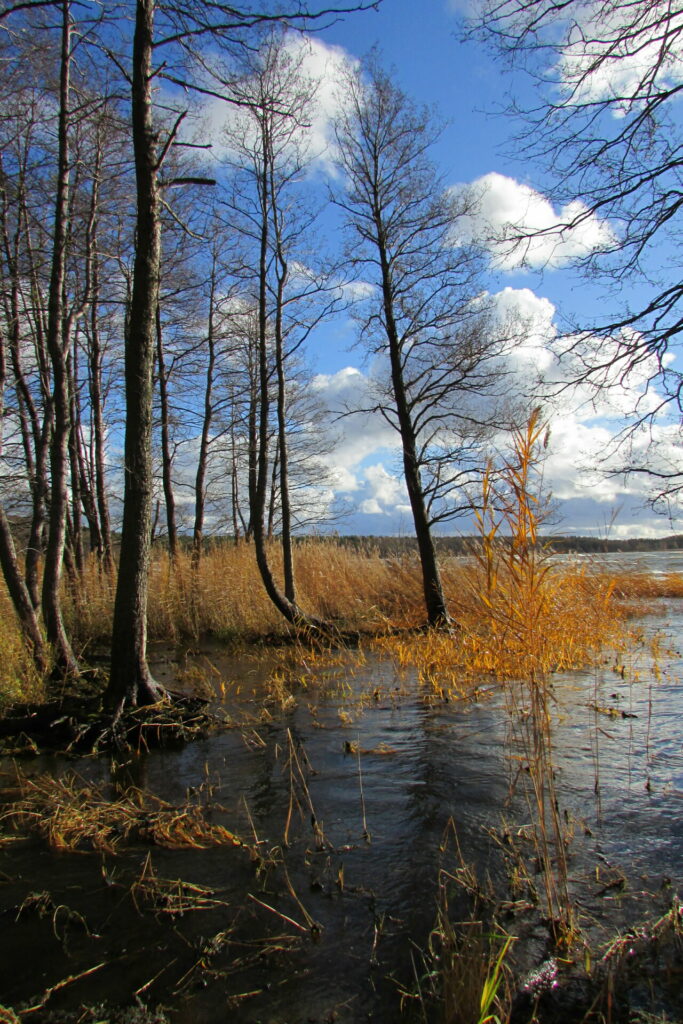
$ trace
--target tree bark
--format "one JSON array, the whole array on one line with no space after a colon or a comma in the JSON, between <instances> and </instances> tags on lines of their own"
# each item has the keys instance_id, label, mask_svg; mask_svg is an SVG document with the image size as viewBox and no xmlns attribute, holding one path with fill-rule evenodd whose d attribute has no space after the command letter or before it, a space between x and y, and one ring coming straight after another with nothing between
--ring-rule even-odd
<instances>
[{"instance_id":1,"label":"tree bark","mask_svg":"<svg viewBox=\"0 0 683 1024\"><path fill-rule=\"evenodd\" d=\"M160 307L158 302L155 316L158 377L161 423L162 478L166 511L167 539L169 551L172 562L176 562L178 550L178 539L172 476L173 463L170 442L170 431L168 385L168 376L165 363L163 344L163 336Z\"/></svg>"},{"instance_id":2,"label":"tree bark","mask_svg":"<svg viewBox=\"0 0 683 1024\"><path fill-rule=\"evenodd\" d=\"M271 162L270 171L271 186L270 190L271 210L275 242L276 268L277 283L275 301L275 360L277 384L277 406L279 473L281 514L281 543L283 554L284 591L287 599L292 603L296 604L296 593L291 531L292 525L292 516L289 486L289 460L287 428L287 401L283 323L284 292L288 273L288 266L283 247L279 212L276 198L273 167Z\"/></svg>"},{"instance_id":3,"label":"tree bark","mask_svg":"<svg viewBox=\"0 0 683 1024\"><path fill-rule=\"evenodd\" d=\"M133 50L132 121L137 193L137 233L129 327L125 363L126 417L124 456L125 461L124 504L119 573L115 601L110 676L104 704L118 717L124 706L156 702L165 692L152 678L147 662L147 606L151 535L151 509L153 489L151 449L152 437L153 367L160 272L161 246L160 209L156 139L153 123L151 94L154 0L137 0Z\"/></svg>"},{"instance_id":4,"label":"tree bark","mask_svg":"<svg viewBox=\"0 0 683 1024\"><path fill-rule=\"evenodd\" d=\"M94 470L96 499L100 530L102 564L106 572L113 572L113 564L110 519L106 485L105 434L103 410L102 373L103 358L99 327L99 299L100 295L99 262L97 247L97 211L101 165L101 145L98 143L93 186L93 203L94 213L92 229L91 265L91 297L88 377L94 452Z\"/></svg>"},{"instance_id":5,"label":"tree bark","mask_svg":"<svg viewBox=\"0 0 683 1024\"><path fill-rule=\"evenodd\" d=\"M78 667L63 624L60 602L60 585L63 562L69 465L68 448L70 421L69 381L66 346L69 342L68 322L64 314L64 285L66 269L67 225L69 178L68 127L70 92L71 31L70 0L62 0L62 24L58 142L59 153L50 284L48 304L48 322L46 342L53 374L52 393L53 425L50 446L50 500L47 545L44 564L41 603L47 638L54 650L55 670L62 674L77 673Z\"/></svg>"},{"instance_id":6,"label":"tree bark","mask_svg":"<svg viewBox=\"0 0 683 1024\"><path fill-rule=\"evenodd\" d=\"M41 674L48 666L48 660L41 630L32 601L19 567L11 531L4 509L0 505L0 563L9 595L18 618L23 637L30 651L37 669Z\"/></svg>"},{"instance_id":7,"label":"tree bark","mask_svg":"<svg viewBox=\"0 0 683 1024\"><path fill-rule=\"evenodd\" d=\"M98 237L103 147L101 122L96 128L96 143L92 185L87 258L89 263L90 293L89 321L86 328L87 340L87 376L90 413L90 442L88 446L87 472L88 486L83 491L88 494L86 511L91 531L91 550L95 539L100 566L107 572L111 574L113 567L110 520L106 487L105 433L103 415L102 365L103 359L100 335L100 265L98 249ZM83 452L83 441L79 436L79 452ZM86 460L82 459L84 476ZM92 533L96 526L96 538Z\"/></svg>"},{"instance_id":8,"label":"tree bark","mask_svg":"<svg viewBox=\"0 0 683 1024\"><path fill-rule=\"evenodd\" d=\"M215 342L214 331L216 280L216 255L214 251L211 271L209 297L209 311L207 335L208 360L206 370L203 419L195 486L195 517L193 533L193 561L198 565L202 554L206 491L206 477L213 412L212 388L215 365Z\"/></svg>"}]
</instances>

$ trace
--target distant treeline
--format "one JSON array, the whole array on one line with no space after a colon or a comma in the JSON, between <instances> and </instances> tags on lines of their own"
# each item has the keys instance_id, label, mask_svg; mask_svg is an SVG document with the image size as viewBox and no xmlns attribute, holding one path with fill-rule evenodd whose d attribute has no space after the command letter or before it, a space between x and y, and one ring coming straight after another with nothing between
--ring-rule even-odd
<instances>
[{"instance_id":1,"label":"distant treeline","mask_svg":"<svg viewBox=\"0 0 683 1024\"><path fill-rule=\"evenodd\" d=\"M542 545L558 553L570 553L640 552L683 549L683 533L655 538L608 539L588 536L564 535L547 535L542 538ZM376 536L320 534L316 535L300 535L293 538L295 545L314 541L334 543L360 551L370 551L384 558L417 555L418 551L415 536ZM443 555L465 555L477 549L481 539L476 535L436 536L435 541L438 552ZM29 525L26 520L15 518L12 522L12 530L16 542L21 548L26 543ZM235 543L234 536L224 534L206 538L207 549ZM191 549L192 536L180 534L178 540L180 549ZM120 538L118 532L112 532L113 549L118 550ZM166 537L162 534L155 538L155 546L166 546ZM89 536L86 528L83 532L86 543Z\"/></svg>"},{"instance_id":2,"label":"distant treeline","mask_svg":"<svg viewBox=\"0 0 683 1024\"><path fill-rule=\"evenodd\" d=\"M542 537L542 544L559 553L629 552L683 549L683 535L673 535L657 538L608 539L586 536L556 535ZM358 550L371 550L383 557L394 557L418 553L416 539L409 536L334 536L331 540ZM440 554L462 555L470 553L480 545L479 536L442 536L435 538L437 549ZM309 538L298 538L299 542Z\"/></svg>"}]
</instances>

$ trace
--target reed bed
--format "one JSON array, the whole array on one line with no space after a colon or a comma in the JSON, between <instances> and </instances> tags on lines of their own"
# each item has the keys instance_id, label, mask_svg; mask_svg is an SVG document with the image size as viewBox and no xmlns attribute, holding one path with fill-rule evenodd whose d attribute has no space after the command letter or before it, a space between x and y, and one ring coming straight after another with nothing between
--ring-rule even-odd
<instances>
[{"instance_id":1,"label":"reed bed","mask_svg":"<svg viewBox=\"0 0 683 1024\"><path fill-rule=\"evenodd\" d=\"M505 562L510 539L497 536L489 541L483 536L469 558L445 557L442 561L444 587L456 628L451 635L418 634L424 615L420 567L415 553L385 558L369 542L358 550L332 538L307 539L296 544L295 555L299 602L304 610L345 630L386 637L379 646L399 663L417 665L424 682L451 689L470 685L474 677L514 678L520 671L520 610L529 607ZM150 577L148 634L151 640L171 643L211 636L223 642L285 637L290 629L268 600L259 577L252 545L215 543L196 565L189 551L181 551L174 563L162 547L154 551ZM539 667L545 672L589 664L603 645L619 644L620 626L626 616L658 611L664 598L683 598L683 574L608 573L598 563L557 562L543 588L542 628L535 632ZM68 634L87 662L89 651L109 645L116 578L101 571L95 558L89 559L77 583L64 577L63 606ZM0 584L0 709L17 701L42 700L45 688L26 652L4 587ZM277 576L280 572L280 548L274 541L269 554ZM402 630L412 631L409 637L389 639ZM494 562L496 578L495 596L490 585ZM489 593L490 604L482 604L481 593Z\"/></svg>"},{"instance_id":2,"label":"reed bed","mask_svg":"<svg viewBox=\"0 0 683 1024\"><path fill-rule=\"evenodd\" d=\"M243 543L235 545L215 544L196 566L190 552L181 552L173 562L165 550L156 550L151 567L148 614L148 630L150 639L172 641L209 635L222 639L252 639L267 635L285 635L289 628L267 598L256 566L253 546ZM401 601L395 577L395 567L371 550L354 551L333 540L307 540L296 545L295 554L299 602L306 612L352 629L380 629ZM82 644L109 640L115 590L112 579L101 573L94 559L86 567L77 596L65 587L65 618L71 635ZM269 554L276 576L281 570L280 547L274 542Z\"/></svg>"},{"instance_id":3,"label":"reed bed","mask_svg":"<svg viewBox=\"0 0 683 1024\"><path fill-rule=\"evenodd\" d=\"M262 586L249 544L216 546L196 568L189 553L180 553L174 564L164 550L156 552L150 573L149 635L152 640L171 642L211 635L219 639L234 640L285 635L290 629L269 601ZM352 550L339 541L310 540L296 546L296 561L299 602L307 612L347 629L376 633L417 628L425 621L420 568L416 555L382 558L370 547L363 551ZM606 574L572 564L559 566L552 576L558 585L552 608L556 620L547 646L556 646L561 632L566 633L558 666L582 663L568 654L567 643L579 620L588 621L589 628L577 634L577 642L603 619L606 603L612 611L619 603L663 596L683 596L683 576L629 578L625 573L616 580ZM77 598L67 587L65 594L65 616L70 633L80 644L109 641L114 595L113 580L99 572L94 559L87 564ZM476 555L468 559L450 557L443 560L444 589L456 623L467 631L481 632L481 613L478 596L487 583ZM277 573L280 561L278 548L274 544L271 559Z\"/></svg>"},{"instance_id":4,"label":"reed bed","mask_svg":"<svg viewBox=\"0 0 683 1024\"><path fill-rule=\"evenodd\" d=\"M531 661L535 670L543 674L585 667L601 659L606 649L620 651L628 642L624 618L610 581L578 567L561 566L546 577L541 603L534 608L516 592L519 581L509 567L502 564L497 569L496 591L487 595L486 569L476 560L468 564L447 564L444 573L444 586L453 618L452 630L402 634L388 634L375 639L372 645L402 668L415 667L421 683L439 696L469 695L474 687L488 682L518 679L528 673ZM533 650L529 645L530 636L527 615L534 617Z\"/></svg>"}]
</instances>

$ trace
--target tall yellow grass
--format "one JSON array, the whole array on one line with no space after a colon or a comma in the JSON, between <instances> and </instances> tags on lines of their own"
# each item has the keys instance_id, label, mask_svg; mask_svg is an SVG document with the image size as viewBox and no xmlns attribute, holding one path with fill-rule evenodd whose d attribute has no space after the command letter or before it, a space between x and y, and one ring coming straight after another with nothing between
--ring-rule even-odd
<instances>
[{"instance_id":1,"label":"tall yellow grass","mask_svg":"<svg viewBox=\"0 0 683 1024\"><path fill-rule=\"evenodd\" d=\"M151 639L172 641L209 635L225 640L287 634L288 626L267 598L256 566L253 546L224 544L213 547L196 567L189 552L179 554L174 564L164 550L156 551L151 568L148 613L148 632ZM404 606L398 594L394 568L369 549L355 552L334 541L308 540L297 545L295 552L300 605L308 612L348 629L378 629ZM114 581L100 573L94 560L85 569L77 600L67 589L64 593L66 625L78 644L109 641L114 601ZM281 570L279 546L273 545L269 555L276 574Z\"/></svg>"},{"instance_id":2,"label":"tall yellow grass","mask_svg":"<svg viewBox=\"0 0 683 1024\"><path fill-rule=\"evenodd\" d=\"M520 673L519 611L530 612L527 603L515 610L515 586L500 554L505 548L496 547L496 585L493 589L491 552L484 536L470 558L444 557L442 568L445 593L458 629L452 636L432 632L385 640L381 646L400 663L417 665L423 679L441 689L470 683L476 677L512 678ZM152 640L174 642L209 635L225 641L284 635L289 629L268 600L260 580L251 545L215 544L196 568L189 553L181 552L174 566L163 549L155 550L150 578L149 635ZM418 556L382 558L370 542L359 550L334 539L308 539L295 547L300 604L308 613L336 623L339 628L380 635L421 626L425 621ZM587 665L605 643L619 643L620 609L645 613L656 605L658 598L683 596L683 576L619 575L614 580L601 571L564 563L553 570L552 585L544 588L543 628L537 631L536 657L542 672ZM89 650L109 644L116 579L101 572L92 558L76 588L65 582L63 598L66 625L76 647L87 658ZM0 581L0 707L17 700L39 698L43 688L24 649L7 593ZM276 572L280 572L278 544L269 553ZM489 594L489 604L482 604L481 594Z\"/></svg>"},{"instance_id":3,"label":"tall yellow grass","mask_svg":"<svg viewBox=\"0 0 683 1024\"><path fill-rule=\"evenodd\" d=\"M11 603L0 577L0 714L4 707L16 702L42 699L45 692L44 682L39 675L22 639Z\"/></svg>"}]
</instances>

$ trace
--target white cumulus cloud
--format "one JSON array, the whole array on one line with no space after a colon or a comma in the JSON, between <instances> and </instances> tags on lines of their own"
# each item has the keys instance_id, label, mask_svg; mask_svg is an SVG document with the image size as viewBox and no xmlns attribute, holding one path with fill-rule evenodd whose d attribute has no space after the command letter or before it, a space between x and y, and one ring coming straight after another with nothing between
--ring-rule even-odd
<instances>
[{"instance_id":1,"label":"white cumulus cloud","mask_svg":"<svg viewBox=\"0 0 683 1024\"><path fill-rule=\"evenodd\" d=\"M538 269L542 268L555 269L611 245L615 239L611 227L593 214L579 201L569 202L557 212L546 197L529 186L496 172L492 172L477 179L466 188L475 201L472 210L462 215L453 229L452 240L454 244L479 243L489 250L493 267L505 271L515 271L523 268ZM454 186L454 192L462 191L464 186Z\"/></svg>"},{"instance_id":2,"label":"white cumulus cloud","mask_svg":"<svg viewBox=\"0 0 683 1024\"><path fill-rule=\"evenodd\" d=\"M612 3L596 2L579 5L574 12L575 20L569 25L560 48L560 54L555 71L560 80L562 93L574 103L613 102L614 115L623 116L634 100L636 104L653 84L662 91L683 83L683 9L680 3L658 0L637 4L618 0Z\"/></svg>"},{"instance_id":3,"label":"white cumulus cloud","mask_svg":"<svg viewBox=\"0 0 683 1024\"><path fill-rule=\"evenodd\" d=\"M292 76L292 87L310 91L311 97L299 130L293 134L292 141L312 167L324 170L328 174L335 175L333 123L344 100L343 81L349 72L358 62L341 47L327 44L318 38L290 32L284 38L282 63ZM242 145L248 150L250 145L256 145L258 138L258 127L247 111L216 97L205 101L197 113L203 125L203 136L211 141L214 155L220 158L231 153L231 145L225 132L235 132L242 140Z\"/></svg>"}]
</instances>

